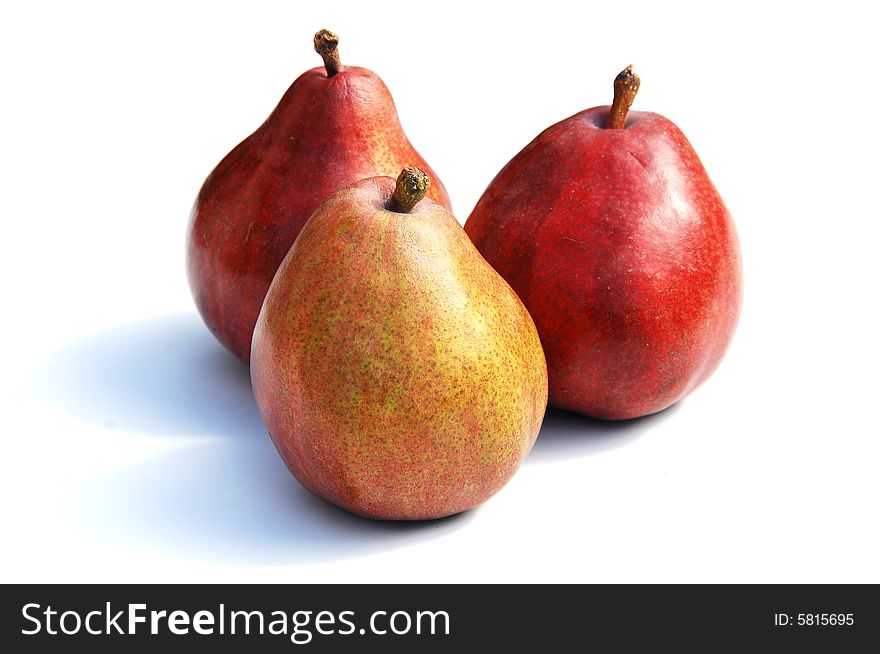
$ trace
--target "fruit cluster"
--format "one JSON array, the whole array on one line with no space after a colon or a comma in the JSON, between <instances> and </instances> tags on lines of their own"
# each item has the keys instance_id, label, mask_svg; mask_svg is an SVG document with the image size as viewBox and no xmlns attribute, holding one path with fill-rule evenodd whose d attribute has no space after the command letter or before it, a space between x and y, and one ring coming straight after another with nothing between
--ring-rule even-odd
<instances>
[{"instance_id":1,"label":"fruit cluster","mask_svg":"<svg viewBox=\"0 0 880 654\"><path fill-rule=\"evenodd\" d=\"M741 302L741 261L732 219L689 142L675 125L658 114L629 111L640 83L630 66L615 79L613 104L583 111L544 130L497 174L462 228L451 213L445 189L402 131L390 92L371 70L341 65L336 35L322 29L313 40L325 66L307 71L294 82L264 124L228 154L208 176L193 207L188 235L187 272L197 307L214 336L251 367L253 390L270 435L290 471L309 491L349 511L371 518L417 520L448 516L481 504L509 480L535 443L547 404L603 419L628 419L660 411L687 395L716 369L733 335Z\"/></svg>"}]
</instances>

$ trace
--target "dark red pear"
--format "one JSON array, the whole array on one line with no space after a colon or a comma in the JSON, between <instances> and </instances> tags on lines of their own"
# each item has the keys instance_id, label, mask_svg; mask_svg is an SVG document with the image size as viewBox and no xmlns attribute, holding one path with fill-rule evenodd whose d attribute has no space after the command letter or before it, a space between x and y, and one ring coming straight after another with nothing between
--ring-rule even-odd
<instances>
[{"instance_id":1,"label":"dark red pear","mask_svg":"<svg viewBox=\"0 0 880 654\"><path fill-rule=\"evenodd\" d=\"M733 336L740 309L742 288L741 256L732 218L687 138L670 120L653 113L628 111L640 84L630 66L615 79L613 104L585 110L546 129L510 161L490 183L464 227L482 254L517 292L535 321L548 362L550 405L604 419L630 419L660 411L689 394L715 371Z\"/></svg>"},{"instance_id":2,"label":"dark red pear","mask_svg":"<svg viewBox=\"0 0 880 654\"><path fill-rule=\"evenodd\" d=\"M341 65L337 47L338 37L323 29L315 35L315 49L323 57L325 66L308 70L291 85L267 120L224 158L205 180L193 207L188 231L187 272L194 299L203 319L222 344L244 361L248 361L253 331L264 297L278 267L310 215L332 192L359 179L382 175L396 176L405 165L416 165L428 171L434 181L429 196L449 209L449 198L438 178L408 140L400 124L393 99L383 81L368 69Z\"/></svg>"}]
</instances>

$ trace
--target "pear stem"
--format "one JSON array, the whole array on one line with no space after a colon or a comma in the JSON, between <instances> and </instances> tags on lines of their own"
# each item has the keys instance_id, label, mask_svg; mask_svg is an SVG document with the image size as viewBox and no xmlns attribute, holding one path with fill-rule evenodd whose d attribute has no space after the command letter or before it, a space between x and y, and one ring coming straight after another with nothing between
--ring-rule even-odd
<instances>
[{"instance_id":1,"label":"pear stem","mask_svg":"<svg viewBox=\"0 0 880 654\"><path fill-rule=\"evenodd\" d=\"M328 78L333 76L344 70L340 58L338 50L339 37L335 34L323 28L314 35L314 48L322 57Z\"/></svg>"},{"instance_id":2,"label":"pear stem","mask_svg":"<svg viewBox=\"0 0 880 654\"><path fill-rule=\"evenodd\" d=\"M613 102L609 114L607 128L612 129L624 129L628 112L639 89L640 83L640 79L633 71L633 67L631 64L618 74L614 82L614 93Z\"/></svg>"},{"instance_id":3,"label":"pear stem","mask_svg":"<svg viewBox=\"0 0 880 654\"><path fill-rule=\"evenodd\" d=\"M417 167L405 166L397 179L394 192L386 207L390 210L400 213L410 213L415 205L424 198L430 187L430 179L426 172Z\"/></svg>"}]
</instances>

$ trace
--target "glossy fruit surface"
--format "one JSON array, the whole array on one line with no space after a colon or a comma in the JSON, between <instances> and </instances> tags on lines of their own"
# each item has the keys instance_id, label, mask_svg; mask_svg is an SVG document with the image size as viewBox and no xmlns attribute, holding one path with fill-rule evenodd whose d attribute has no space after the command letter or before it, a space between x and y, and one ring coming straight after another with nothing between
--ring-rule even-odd
<instances>
[{"instance_id":1,"label":"glossy fruit surface","mask_svg":"<svg viewBox=\"0 0 880 654\"><path fill-rule=\"evenodd\" d=\"M394 204L395 179L381 177L360 181L330 196L306 225L274 278L255 330L251 366L254 391L270 435L291 472L311 492L347 510L370 518L415 520L444 517L478 505L500 489L515 472L535 441L547 403L546 365L534 323L513 291L479 254L451 213L427 198L407 207Z\"/></svg>"},{"instance_id":2,"label":"glossy fruit surface","mask_svg":"<svg viewBox=\"0 0 880 654\"><path fill-rule=\"evenodd\" d=\"M610 128L611 106L585 110L545 130L509 162L489 185L466 223L465 230L488 261L514 288L535 320L547 358L550 383L550 405L600 418L626 419L658 412L682 398L706 379L718 365L734 333L740 309L742 288L740 251L732 218L687 139L673 123L658 114L624 111L620 128Z\"/></svg>"},{"instance_id":3,"label":"glossy fruit surface","mask_svg":"<svg viewBox=\"0 0 880 654\"><path fill-rule=\"evenodd\" d=\"M310 215L332 192L358 179L380 175L397 175L404 165L415 165L430 171L434 182L430 196L449 208L446 190L403 133L391 95L379 77L367 69L340 66L333 34L323 31L316 34L316 48L325 58L325 66L307 71L292 84L268 119L223 159L204 182L192 210L187 241L187 272L192 292L203 319L218 339L239 358L248 361L253 328L266 292L276 270Z\"/></svg>"}]
</instances>

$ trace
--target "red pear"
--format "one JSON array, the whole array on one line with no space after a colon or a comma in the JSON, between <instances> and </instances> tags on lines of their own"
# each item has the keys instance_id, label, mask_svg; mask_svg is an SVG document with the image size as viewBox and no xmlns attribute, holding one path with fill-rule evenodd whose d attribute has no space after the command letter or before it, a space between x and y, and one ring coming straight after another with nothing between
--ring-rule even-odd
<instances>
[{"instance_id":1,"label":"red pear","mask_svg":"<svg viewBox=\"0 0 880 654\"><path fill-rule=\"evenodd\" d=\"M315 35L315 48L324 59L325 66L311 69L294 81L270 116L256 131L231 151L208 176L198 195L190 218L187 252L187 272L195 302L207 326L226 347L243 360L248 362L253 329L267 290L280 263L311 214L334 191L357 180L378 175L396 175L404 165L413 164L431 170L410 143L402 129L392 97L380 77L367 69L341 65L337 48L338 38L324 29ZM433 172L432 199L450 208L448 194Z\"/></svg>"},{"instance_id":2,"label":"red pear","mask_svg":"<svg viewBox=\"0 0 880 654\"><path fill-rule=\"evenodd\" d=\"M491 182L464 227L482 254L518 293L536 323L548 362L550 405L600 418L627 419L658 412L686 396L715 371L733 335L740 311L742 282L740 250L732 218L689 142L671 121L655 113L628 112L640 83L630 66L615 79L614 105L587 109L546 129L509 162Z\"/></svg>"},{"instance_id":3,"label":"red pear","mask_svg":"<svg viewBox=\"0 0 880 654\"><path fill-rule=\"evenodd\" d=\"M453 216L443 207L424 196L430 181L422 170L406 167L396 182L387 176L362 180L331 195L307 223L273 279L255 330L251 363L253 390L271 438L294 476L311 492L354 513L377 519L419 520L444 517L474 507L498 491L516 471L536 439L547 402L546 365L535 325L515 293L481 256Z\"/></svg>"}]
</instances>

